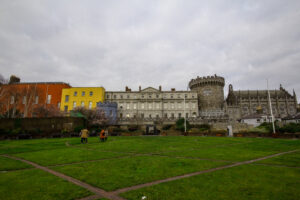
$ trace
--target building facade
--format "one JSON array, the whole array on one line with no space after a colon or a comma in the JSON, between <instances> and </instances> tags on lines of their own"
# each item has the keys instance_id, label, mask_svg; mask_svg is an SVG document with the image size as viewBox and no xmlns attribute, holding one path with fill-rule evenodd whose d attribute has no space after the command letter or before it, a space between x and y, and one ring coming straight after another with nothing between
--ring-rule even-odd
<instances>
[{"instance_id":1,"label":"building facade","mask_svg":"<svg viewBox=\"0 0 300 200\"><path fill-rule=\"evenodd\" d=\"M40 106L44 106L59 109L61 100L62 93L62 89L71 87L69 84L61 82L27 82L29 83L23 82L24 83L19 83L5 84L0 86L1 97L0 98L0 108L1 114L5 114L8 117L35 117L34 109Z\"/></svg>"},{"instance_id":2,"label":"building facade","mask_svg":"<svg viewBox=\"0 0 300 200\"><path fill-rule=\"evenodd\" d=\"M73 110L77 107L84 107L90 109L96 108L97 104L97 102L103 102L105 97L105 89L102 87L74 87L72 88L67 88L62 90L62 97L61 99L60 110L63 111L67 112Z\"/></svg>"},{"instance_id":3,"label":"building facade","mask_svg":"<svg viewBox=\"0 0 300 200\"><path fill-rule=\"evenodd\" d=\"M225 79L222 77L215 75L214 76L200 77L195 78L197 79L192 79L189 83L189 87L192 91L197 93L198 97L198 102L199 116L202 117L219 117L224 116L224 91Z\"/></svg>"},{"instance_id":4,"label":"building facade","mask_svg":"<svg viewBox=\"0 0 300 200\"><path fill-rule=\"evenodd\" d=\"M234 91L232 85L229 85L229 91L227 96L226 101L227 112L230 118L235 119L241 118L251 114L255 114L258 107L261 107L263 114L270 115L270 110L268 94L268 90L242 90ZM297 97L294 91L292 95L280 85L279 90L269 90L272 109L273 115L278 118L280 118L296 114L297 112Z\"/></svg>"},{"instance_id":5,"label":"building facade","mask_svg":"<svg viewBox=\"0 0 300 200\"><path fill-rule=\"evenodd\" d=\"M174 119L178 118L185 117L189 118L198 116L198 102L197 93L192 91L176 91L173 89L170 91L162 91L160 85L159 89L149 87L142 90L140 86L138 91L132 91L127 86L125 91L107 91L104 99L108 102L113 102L117 103L118 107L117 115L119 119L133 119L135 118L152 120L161 119Z\"/></svg>"}]
</instances>

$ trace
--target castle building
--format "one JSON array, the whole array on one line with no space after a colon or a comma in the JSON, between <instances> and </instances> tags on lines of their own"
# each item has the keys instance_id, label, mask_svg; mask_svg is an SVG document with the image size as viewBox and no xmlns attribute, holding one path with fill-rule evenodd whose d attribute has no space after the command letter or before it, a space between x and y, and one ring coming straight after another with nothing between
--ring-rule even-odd
<instances>
[{"instance_id":1,"label":"castle building","mask_svg":"<svg viewBox=\"0 0 300 200\"><path fill-rule=\"evenodd\" d=\"M228 95L226 99L226 110L228 114L231 119L238 119L246 116L251 114L255 114L258 107L262 108L262 113L270 115L270 110L268 94L268 90L239 90L237 91L233 90L233 86L229 84L229 90ZM280 118L296 114L297 112L297 97L294 91L292 95L280 85L279 90L269 90L272 109L273 115L278 118Z\"/></svg>"},{"instance_id":2,"label":"castle building","mask_svg":"<svg viewBox=\"0 0 300 200\"><path fill-rule=\"evenodd\" d=\"M146 88L142 90L140 86L138 91L132 91L127 86L125 91L106 91L105 102L115 102L118 106L117 115L119 119L145 119L149 120L162 119L175 119L183 117L189 118L198 116L198 102L197 93L192 91L175 91L175 89L171 89L171 91L162 91L161 86L157 89L150 87Z\"/></svg>"},{"instance_id":3,"label":"castle building","mask_svg":"<svg viewBox=\"0 0 300 200\"><path fill-rule=\"evenodd\" d=\"M198 102L199 116L202 117L219 117L224 115L224 88L225 82L224 78L216 75L212 76L202 77L197 77L196 79L192 79L189 83L189 87L192 91L197 93L198 98Z\"/></svg>"},{"instance_id":4,"label":"castle building","mask_svg":"<svg viewBox=\"0 0 300 200\"><path fill-rule=\"evenodd\" d=\"M73 110L77 107L83 107L91 109L96 108L98 102L103 102L105 97L105 89L102 87L75 87L71 88L67 88L62 90L62 95L61 99L60 110L63 111L67 112Z\"/></svg>"}]
</instances>

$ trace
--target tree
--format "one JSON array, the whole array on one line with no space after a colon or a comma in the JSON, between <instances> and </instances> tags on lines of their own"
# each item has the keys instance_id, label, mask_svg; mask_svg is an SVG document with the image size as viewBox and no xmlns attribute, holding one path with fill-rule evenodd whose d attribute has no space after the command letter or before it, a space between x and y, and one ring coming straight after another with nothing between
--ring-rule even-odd
<instances>
[{"instance_id":1,"label":"tree","mask_svg":"<svg viewBox=\"0 0 300 200\"><path fill-rule=\"evenodd\" d=\"M11 75L10 77L9 84L18 83L20 83L20 78L14 75Z\"/></svg>"},{"instance_id":2,"label":"tree","mask_svg":"<svg viewBox=\"0 0 300 200\"><path fill-rule=\"evenodd\" d=\"M39 117L56 117L63 116L62 112L54 105L49 105L41 104L43 105L38 105L33 108L33 112L34 116Z\"/></svg>"},{"instance_id":3,"label":"tree","mask_svg":"<svg viewBox=\"0 0 300 200\"><path fill-rule=\"evenodd\" d=\"M184 118L181 118L177 120L176 123L176 129L181 131L184 132L185 130ZM190 129L190 125L188 121L186 119L186 130L188 131Z\"/></svg>"},{"instance_id":4,"label":"tree","mask_svg":"<svg viewBox=\"0 0 300 200\"><path fill-rule=\"evenodd\" d=\"M104 111L98 108L92 109L87 109L84 107L78 107L73 110L71 115L75 116L79 114L80 114L86 118L87 122L87 126L97 126L106 125L106 124L108 120L105 116L105 115Z\"/></svg>"}]
</instances>

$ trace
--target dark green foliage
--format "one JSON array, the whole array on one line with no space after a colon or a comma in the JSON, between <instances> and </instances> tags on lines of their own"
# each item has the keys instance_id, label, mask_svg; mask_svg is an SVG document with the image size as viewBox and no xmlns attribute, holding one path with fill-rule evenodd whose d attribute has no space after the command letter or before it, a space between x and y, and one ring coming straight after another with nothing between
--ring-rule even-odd
<instances>
[{"instance_id":1,"label":"dark green foliage","mask_svg":"<svg viewBox=\"0 0 300 200\"><path fill-rule=\"evenodd\" d=\"M74 128L74 132L79 133L80 133L81 130L84 129L84 126L78 126Z\"/></svg>"},{"instance_id":2,"label":"dark green foliage","mask_svg":"<svg viewBox=\"0 0 300 200\"><path fill-rule=\"evenodd\" d=\"M168 130L172 128L172 125L165 125L161 128L164 130Z\"/></svg>"},{"instance_id":3,"label":"dark green foliage","mask_svg":"<svg viewBox=\"0 0 300 200\"><path fill-rule=\"evenodd\" d=\"M137 125L131 125L129 126L128 127L128 131L133 132L138 130L141 128Z\"/></svg>"},{"instance_id":4,"label":"dark green foliage","mask_svg":"<svg viewBox=\"0 0 300 200\"><path fill-rule=\"evenodd\" d=\"M284 127L279 128L279 132L284 133L293 133L300 132L300 124L298 123L290 123L283 126Z\"/></svg>"},{"instance_id":5,"label":"dark green foliage","mask_svg":"<svg viewBox=\"0 0 300 200\"><path fill-rule=\"evenodd\" d=\"M186 131L185 130L185 122L184 118L181 118L177 120L176 123L176 130L180 130L182 132ZM190 125L188 121L186 121L186 130L187 132L190 128Z\"/></svg>"}]
</instances>

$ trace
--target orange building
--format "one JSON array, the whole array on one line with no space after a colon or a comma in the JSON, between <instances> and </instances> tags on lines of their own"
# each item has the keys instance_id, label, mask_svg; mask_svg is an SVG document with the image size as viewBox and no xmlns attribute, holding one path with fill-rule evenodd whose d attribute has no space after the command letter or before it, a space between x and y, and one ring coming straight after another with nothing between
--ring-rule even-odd
<instances>
[{"instance_id":1,"label":"orange building","mask_svg":"<svg viewBox=\"0 0 300 200\"><path fill-rule=\"evenodd\" d=\"M28 117L39 116L38 108L55 109L59 110L60 106L62 91L63 88L68 88L72 87L69 84L61 82L34 82L30 83L16 83L10 84L0 85L0 114L9 117Z\"/></svg>"}]
</instances>

